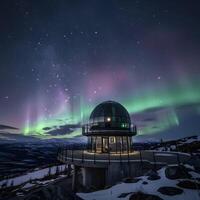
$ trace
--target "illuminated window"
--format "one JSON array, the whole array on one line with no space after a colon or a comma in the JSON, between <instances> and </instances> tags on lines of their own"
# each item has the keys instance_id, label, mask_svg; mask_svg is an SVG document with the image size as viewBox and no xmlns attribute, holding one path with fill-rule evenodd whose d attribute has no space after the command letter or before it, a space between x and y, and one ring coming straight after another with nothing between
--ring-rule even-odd
<instances>
[{"instance_id":1,"label":"illuminated window","mask_svg":"<svg viewBox=\"0 0 200 200\"><path fill-rule=\"evenodd\" d=\"M109 143L111 144L115 143L115 137L109 137Z\"/></svg>"},{"instance_id":2,"label":"illuminated window","mask_svg":"<svg viewBox=\"0 0 200 200\"><path fill-rule=\"evenodd\" d=\"M127 123L122 123L121 126L123 128L128 128L129 126L129 124Z\"/></svg>"}]
</instances>

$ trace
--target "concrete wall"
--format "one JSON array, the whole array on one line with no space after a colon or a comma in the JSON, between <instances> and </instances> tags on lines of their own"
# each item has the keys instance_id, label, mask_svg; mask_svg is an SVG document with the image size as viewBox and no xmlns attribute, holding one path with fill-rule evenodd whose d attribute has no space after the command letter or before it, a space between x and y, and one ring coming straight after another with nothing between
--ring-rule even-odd
<instances>
[{"instance_id":1,"label":"concrete wall","mask_svg":"<svg viewBox=\"0 0 200 200\"><path fill-rule=\"evenodd\" d=\"M138 176L142 174L142 171L140 163L129 163L131 164L125 163L111 163L108 167L106 177L106 185L112 185L118 182L119 182L124 178L129 177L133 177Z\"/></svg>"},{"instance_id":2,"label":"concrete wall","mask_svg":"<svg viewBox=\"0 0 200 200\"><path fill-rule=\"evenodd\" d=\"M110 186L119 182L124 178L141 176L142 175L149 170L152 169L152 165L147 162L143 162L142 168L140 162L135 162L133 163L109 163L111 164L106 167L108 168L102 168L86 167L82 168L82 182L83 186L87 188L94 187L98 189L102 189L106 186Z\"/></svg>"},{"instance_id":3,"label":"concrete wall","mask_svg":"<svg viewBox=\"0 0 200 200\"><path fill-rule=\"evenodd\" d=\"M104 188L105 186L105 178L106 178L105 174L106 168L92 168L86 167L88 168L84 168L80 169L82 170L82 179L83 183L82 181L83 186L87 188L94 187L100 189Z\"/></svg>"}]
</instances>

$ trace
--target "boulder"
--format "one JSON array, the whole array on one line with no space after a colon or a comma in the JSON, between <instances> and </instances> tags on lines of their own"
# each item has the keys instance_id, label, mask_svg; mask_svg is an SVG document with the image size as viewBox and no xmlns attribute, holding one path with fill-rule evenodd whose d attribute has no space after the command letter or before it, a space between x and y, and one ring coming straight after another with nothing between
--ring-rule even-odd
<instances>
[{"instance_id":1,"label":"boulder","mask_svg":"<svg viewBox=\"0 0 200 200\"><path fill-rule=\"evenodd\" d=\"M182 165L178 166L170 166L165 169L165 175L168 179L172 179L172 180L176 179L180 179L191 178L192 177L188 172L187 168Z\"/></svg>"},{"instance_id":2,"label":"boulder","mask_svg":"<svg viewBox=\"0 0 200 200\"><path fill-rule=\"evenodd\" d=\"M200 183L195 181L188 180L185 180L181 181L176 185L182 188L191 189L196 189L196 190L200 188Z\"/></svg>"},{"instance_id":3,"label":"boulder","mask_svg":"<svg viewBox=\"0 0 200 200\"><path fill-rule=\"evenodd\" d=\"M157 180L161 178L159 175L152 175L147 178L147 179L152 181L153 180Z\"/></svg>"},{"instance_id":4,"label":"boulder","mask_svg":"<svg viewBox=\"0 0 200 200\"><path fill-rule=\"evenodd\" d=\"M200 181L200 177L197 177L196 180L199 181Z\"/></svg>"},{"instance_id":5,"label":"boulder","mask_svg":"<svg viewBox=\"0 0 200 200\"><path fill-rule=\"evenodd\" d=\"M183 190L179 188L173 187L160 187L157 191L161 193L162 194L170 196L178 195L184 192L183 191Z\"/></svg>"},{"instance_id":6,"label":"boulder","mask_svg":"<svg viewBox=\"0 0 200 200\"><path fill-rule=\"evenodd\" d=\"M142 179L140 178L124 178L123 181L125 183L136 183Z\"/></svg>"}]
</instances>

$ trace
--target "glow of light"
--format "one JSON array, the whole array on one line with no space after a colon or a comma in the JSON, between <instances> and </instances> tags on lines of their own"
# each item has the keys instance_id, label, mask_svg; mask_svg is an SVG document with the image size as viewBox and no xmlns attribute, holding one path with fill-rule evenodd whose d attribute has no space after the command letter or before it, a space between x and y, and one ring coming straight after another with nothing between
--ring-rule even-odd
<instances>
[{"instance_id":1,"label":"glow of light","mask_svg":"<svg viewBox=\"0 0 200 200\"><path fill-rule=\"evenodd\" d=\"M159 108L163 107L178 106L189 104L199 103L200 101L200 96L199 87L185 87L187 86L180 88L173 88L169 91L168 92L162 91L152 91L152 93L147 95L143 95L139 97L133 97L129 99L124 101L123 104L128 110L131 114L142 112L149 109Z\"/></svg>"},{"instance_id":2,"label":"glow of light","mask_svg":"<svg viewBox=\"0 0 200 200\"><path fill-rule=\"evenodd\" d=\"M111 118L109 117L107 117L107 122L110 122L111 120Z\"/></svg>"}]
</instances>

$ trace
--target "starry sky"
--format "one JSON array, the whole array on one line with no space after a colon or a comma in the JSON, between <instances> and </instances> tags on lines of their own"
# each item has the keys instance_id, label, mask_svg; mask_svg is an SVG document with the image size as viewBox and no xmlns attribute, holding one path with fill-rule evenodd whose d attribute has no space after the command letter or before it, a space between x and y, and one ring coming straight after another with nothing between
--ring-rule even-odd
<instances>
[{"instance_id":1,"label":"starry sky","mask_svg":"<svg viewBox=\"0 0 200 200\"><path fill-rule=\"evenodd\" d=\"M79 127L86 122L93 108L99 103L106 100L113 100L118 101L126 107L132 117L132 122L138 126L138 134L142 136L172 138L176 138L200 133L200 28L199 24L200 14L200 4L198 0L175 0L171 1L163 0L134 0L130 1L104 0L69 1L65 0L2 0L0 9L0 129L3 130L7 127L18 128L19 133L29 136L34 135L43 138L57 137L64 138L80 135Z\"/></svg>"}]
</instances>

